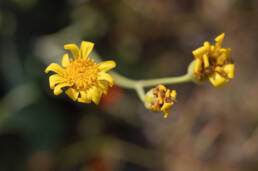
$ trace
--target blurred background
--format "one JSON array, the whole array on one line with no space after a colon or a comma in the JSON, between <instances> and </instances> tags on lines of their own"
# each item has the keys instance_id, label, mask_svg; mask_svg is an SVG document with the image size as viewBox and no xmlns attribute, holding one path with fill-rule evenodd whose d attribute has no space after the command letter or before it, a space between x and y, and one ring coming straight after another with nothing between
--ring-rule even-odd
<instances>
[{"instance_id":1,"label":"blurred background","mask_svg":"<svg viewBox=\"0 0 258 171\"><path fill-rule=\"evenodd\" d=\"M254 171L258 170L258 71L257 63L258 22L258 1L252 0L112 0L0 0L0 170L5 171L112 171L128 170L141 171L219 171ZM178 91L178 98L167 119L163 119L163 115L146 110L134 91L115 86L109 90L109 94L103 97L99 106L75 103L65 95L54 96L49 87L48 76L44 72L46 66L52 62L60 63L64 52L63 45L69 43L79 44L83 40L95 42L95 50L102 56L103 60L115 60L117 64L116 71L131 78L138 79L146 79L181 75L185 73L188 65L193 59L192 51L202 45L205 40L211 41L222 32L227 33L223 46L232 48L232 57L236 66L236 78L220 89L216 89L209 83L198 85L191 83L167 86Z\"/></svg>"}]
</instances>

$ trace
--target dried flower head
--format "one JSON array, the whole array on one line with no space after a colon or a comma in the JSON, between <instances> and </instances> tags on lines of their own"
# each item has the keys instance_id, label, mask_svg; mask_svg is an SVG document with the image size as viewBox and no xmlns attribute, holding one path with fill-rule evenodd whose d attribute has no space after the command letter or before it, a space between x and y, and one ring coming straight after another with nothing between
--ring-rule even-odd
<instances>
[{"instance_id":1,"label":"dried flower head","mask_svg":"<svg viewBox=\"0 0 258 171\"><path fill-rule=\"evenodd\" d=\"M234 77L234 72L235 66L233 63L232 59L230 58L231 54L231 49L229 48L222 48L221 46L225 35L223 32L222 34L216 37L215 40L215 45L210 45L210 43L206 41L203 46L197 49L192 52L195 58L195 64L193 74L197 81L202 81L208 78L212 84L216 87L220 87L222 86L230 80L228 79L233 79Z\"/></svg>"},{"instance_id":2,"label":"dried flower head","mask_svg":"<svg viewBox=\"0 0 258 171\"><path fill-rule=\"evenodd\" d=\"M154 111L159 112L164 112L164 118L167 118L171 107L173 106L176 99L176 91L167 89L164 85L158 85L157 87L150 90L145 96L145 107Z\"/></svg>"},{"instance_id":3,"label":"dried flower head","mask_svg":"<svg viewBox=\"0 0 258 171\"><path fill-rule=\"evenodd\" d=\"M116 63L113 61L107 61L96 64L93 59L89 59L88 56L94 47L94 43L82 41L80 49L74 44L70 44L64 45L65 50L70 50L74 58L75 59L71 59L67 53L63 56L62 60L62 64L63 68L59 65L55 63L50 64L45 71L47 74L50 70L56 73L56 74L50 76L49 79L50 88L54 90L54 94L57 95L61 94L63 92L63 88L67 88L65 92L72 100L77 101L83 103L89 103L92 101L96 104L98 104L102 95L102 93L106 94L109 86L113 86L113 79L109 74L105 73L116 66Z\"/></svg>"}]
</instances>

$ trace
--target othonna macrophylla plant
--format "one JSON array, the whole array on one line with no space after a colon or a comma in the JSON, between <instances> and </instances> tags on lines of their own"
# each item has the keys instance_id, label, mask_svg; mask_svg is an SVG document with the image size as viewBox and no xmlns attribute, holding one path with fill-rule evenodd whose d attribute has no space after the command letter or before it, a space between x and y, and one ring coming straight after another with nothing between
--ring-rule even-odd
<instances>
[{"instance_id":1,"label":"othonna macrophylla plant","mask_svg":"<svg viewBox=\"0 0 258 171\"><path fill-rule=\"evenodd\" d=\"M137 92L138 96L145 106L148 109L155 112L164 112L164 118L167 118L170 110L176 101L176 90L171 90L165 87L164 85L189 82L200 83L209 80L212 84L214 86L219 88L226 84L229 80L234 78L234 72L235 66L231 58L231 49L221 47L225 34L223 33L215 38L215 45L212 45L207 41L199 48L193 51L194 59L190 64L188 68L188 72L184 75L175 77L160 78L147 80L133 80L125 77L114 71L107 72L112 69L117 65L114 61L108 61L97 63L92 59L88 57L94 47L94 43L85 41L83 40L79 49L76 44L70 44L64 45L64 49L72 51L73 59L66 53L63 57L62 62L62 67L55 63L50 64L45 71L47 73L51 71L55 72L56 74L50 76L49 81L50 87L53 91L55 95L60 95L66 88L65 93L73 100L82 103L89 103L92 101L96 104L98 104L103 94L108 94L108 88L115 84L124 88L133 89ZM145 94L144 89L147 87L154 87Z\"/></svg>"}]
</instances>

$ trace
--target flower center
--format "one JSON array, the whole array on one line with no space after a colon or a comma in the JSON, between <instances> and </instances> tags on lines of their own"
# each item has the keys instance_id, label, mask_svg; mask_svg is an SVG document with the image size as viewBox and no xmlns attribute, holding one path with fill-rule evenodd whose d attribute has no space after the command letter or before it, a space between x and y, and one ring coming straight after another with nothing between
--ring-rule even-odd
<instances>
[{"instance_id":1,"label":"flower center","mask_svg":"<svg viewBox=\"0 0 258 171\"><path fill-rule=\"evenodd\" d=\"M93 86L95 86L97 83L97 79L98 73L99 71L97 66L93 59L92 60L88 59L84 60L85 59L77 59L75 60L70 62L70 63L66 68L65 66L65 71L64 78L71 84L73 88L79 91L80 90L84 91L87 90Z\"/></svg>"},{"instance_id":2,"label":"flower center","mask_svg":"<svg viewBox=\"0 0 258 171\"><path fill-rule=\"evenodd\" d=\"M218 61L216 56L214 57L212 56L208 58L209 64L209 66L207 67L204 66L204 63L202 63L202 66L200 71L196 73L194 73L196 77L199 81L201 81L206 78L212 75L216 72L218 73L225 78L227 78L227 74L225 72L223 68L223 66L227 64L231 64L233 63L231 59L227 59L225 60L220 64L218 64Z\"/></svg>"}]
</instances>

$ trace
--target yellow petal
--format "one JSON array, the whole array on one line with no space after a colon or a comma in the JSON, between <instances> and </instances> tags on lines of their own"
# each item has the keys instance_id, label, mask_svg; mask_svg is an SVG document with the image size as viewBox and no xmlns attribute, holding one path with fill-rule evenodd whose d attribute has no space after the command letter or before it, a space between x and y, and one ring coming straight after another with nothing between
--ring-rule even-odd
<instances>
[{"instance_id":1,"label":"yellow petal","mask_svg":"<svg viewBox=\"0 0 258 171\"><path fill-rule=\"evenodd\" d=\"M161 111L166 111L172 107L173 103L174 102L169 102L171 103L164 103L161 109Z\"/></svg>"},{"instance_id":2,"label":"yellow petal","mask_svg":"<svg viewBox=\"0 0 258 171\"><path fill-rule=\"evenodd\" d=\"M217 59L217 64L220 65L224 65L226 60L230 58L232 50L229 48L223 48L219 49L220 54L221 54Z\"/></svg>"},{"instance_id":3,"label":"yellow petal","mask_svg":"<svg viewBox=\"0 0 258 171\"><path fill-rule=\"evenodd\" d=\"M55 63L51 63L45 70L45 73L49 73L47 72L51 71L55 72L61 75L63 75L64 69L59 65Z\"/></svg>"},{"instance_id":4,"label":"yellow petal","mask_svg":"<svg viewBox=\"0 0 258 171\"><path fill-rule=\"evenodd\" d=\"M210 82L214 85L212 86L214 86L218 88L222 87L222 86L228 82L228 79L227 79L223 77L219 74L218 73L214 73L213 75L209 77Z\"/></svg>"},{"instance_id":5,"label":"yellow petal","mask_svg":"<svg viewBox=\"0 0 258 171\"><path fill-rule=\"evenodd\" d=\"M78 102L85 103L90 103L91 101L92 100L87 97L87 92L83 91L80 91L80 98L78 98Z\"/></svg>"},{"instance_id":6,"label":"yellow petal","mask_svg":"<svg viewBox=\"0 0 258 171\"><path fill-rule=\"evenodd\" d=\"M105 82L98 81L99 88L100 88L105 95L106 95L108 91L109 83L105 81Z\"/></svg>"},{"instance_id":7,"label":"yellow petal","mask_svg":"<svg viewBox=\"0 0 258 171\"><path fill-rule=\"evenodd\" d=\"M110 83L110 86L112 86L114 82L112 77L110 77L112 76L108 74L103 72L100 72L98 76L98 80L101 81L106 81Z\"/></svg>"},{"instance_id":8,"label":"yellow petal","mask_svg":"<svg viewBox=\"0 0 258 171\"><path fill-rule=\"evenodd\" d=\"M65 67L70 64L70 61L69 56L66 52L66 55L65 53L62 59L62 66Z\"/></svg>"},{"instance_id":9,"label":"yellow petal","mask_svg":"<svg viewBox=\"0 0 258 171\"><path fill-rule=\"evenodd\" d=\"M171 102L169 103L164 103L161 109L162 112L163 110L164 114L164 118L167 118L168 116L168 112L169 114L170 109L173 105L175 103Z\"/></svg>"},{"instance_id":10,"label":"yellow petal","mask_svg":"<svg viewBox=\"0 0 258 171\"><path fill-rule=\"evenodd\" d=\"M210 51L214 51L214 47L215 49L214 45L211 45L210 47Z\"/></svg>"},{"instance_id":11,"label":"yellow petal","mask_svg":"<svg viewBox=\"0 0 258 171\"><path fill-rule=\"evenodd\" d=\"M72 88L70 88L66 90L65 93L74 101L76 101L78 97L79 93L78 91Z\"/></svg>"},{"instance_id":12,"label":"yellow petal","mask_svg":"<svg viewBox=\"0 0 258 171\"><path fill-rule=\"evenodd\" d=\"M159 90L162 91L166 91L167 90L165 86L161 84L159 84L158 87Z\"/></svg>"},{"instance_id":13,"label":"yellow petal","mask_svg":"<svg viewBox=\"0 0 258 171\"><path fill-rule=\"evenodd\" d=\"M57 74L53 74L55 75L51 75L49 78L49 84L51 89L55 89L54 88L56 84L65 82L64 78Z\"/></svg>"},{"instance_id":14,"label":"yellow petal","mask_svg":"<svg viewBox=\"0 0 258 171\"><path fill-rule=\"evenodd\" d=\"M223 65L225 62L227 58L226 53L222 53L217 59L217 65Z\"/></svg>"},{"instance_id":15,"label":"yellow petal","mask_svg":"<svg viewBox=\"0 0 258 171\"><path fill-rule=\"evenodd\" d=\"M207 41L205 41L203 46L206 48L207 52L211 51L210 50L210 43Z\"/></svg>"},{"instance_id":16,"label":"yellow petal","mask_svg":"<svg viewBox=\"0 0 258 171\"><path fill-rule=\"evenodd\" d=\"M232 50L230 48L226 48L226 52L224 53L226 53L226 57L229 58L231 56Z\"/></svg>"},{"instance_id":17,"label":"yellow petal","mask_svg":"<svg viewBox=\"0 0 258 171\"><path fill-rule=\"evenodd\" d=\"M205 68L209 67L209 60L207 54L205 54L201 57L203 57L204 65Z\"/></svg>"},{"instance_id":18,"label":"yellow petal","mask_svg":"<svg viewBox=\"0 0 258 171\"><path fill-rule=\"evenodd\" d=\"M86 41L82 41L80 49L81 53L81 57L84 59L86 59L92 50L94 46L94 43Z\"/></svg>"},{"instance_id":19,"label":"yellow petal","mask_svg":"<svg viewBox=\"0 0 258 171\"><path fill-rule=\"evenodd\" d=\"M172 90L171 95L171 96L175 101L176 97L176 93L177 94L175 90Z\"/></svg>"},{"instance_id":20,"label":"yellow petal","mask_svg":"<svg viewBox=\"0 0 258 171\"><path fill-rule=\"evenodd\" d=\"M196 59L197 58L201 58L206 52L207 54L207 47L202 46L202 47L199 48L193 51L192 52Z\"/></svg>"},{"instance_id":21,"label":"yellow petal","mask_svg":"<svg viewBox=\"0 0 258 171\"><path fill-rule=\"evenodd\" d=\"M102 93L97 87L95 87L91 88L90 90L88 90L87 94L88 98L90 98L97 106L99 102L101 97Z\"/></svg>"},{"instance_id":22,"label":"yellow petal","mask_svg":"<svg viewBox=\"0 0 258 171\"><path fill-rule=\"evenodd\" d=\"M228 77L232 79L234 78L235 66L234 64L228 64L223 67L224 71L225 72L226 72Z\"/></svg>"},{"instance_id":23,"label":"yellow petal","mask_svg":"<svg viewBox=\"0 0 258 171\"><path fill-rule=\"evenodd\" d=\"M99 67L100 71L105 72L109 70L114 68L115 66L116 68L116 63L113 61L104 61L106 62L102 62L98 64L98 69Z\"/></svg>"},{"instance_id":24,"label":"yellow petal","mask_svg":"<svg viewBox=\"0 0 258 171\"><path fill-rule=\"evenodd\" d=\"M201 66L202 62L198 57L196 60L195 69L194 67L194 72L197 73L201 70Z\"/></svg>"},{"instance_id":25,"label":"yellow petal","mask_svg":"<svg viewBox=\"0 0 258 171\"><path fill-rule=\"evenodd\" d=\"M163 103L163 99L160 92L158 94L158 98L159 104L162 104Z\"/></svg>"},{"instance_id":26,"label":"yellow petal","mask_svg":"<svg viewBox=\"0 0 258 171\"><path fill-rule=\"evenodd\" d=\"M54 90L54 94L57 95L61 94L63 92L62 88L65 87L71 86L71 84L67 83L60 83L62 84L57 84L59 85L55 86Z\"/></svg>"},{"instance_id":27,"label":"yellow petal","mask_svg":"<svg viewBox=\"0 0 258 171\"><path fill-rule=\"evenodd\" d=\"M165 94L165 97L168 98L170 97L170 90L168 89Z\"/></svg>"},{"instance_id":28,"label":"yellow petal","mask_svg":"<svg viewBox=\"0 0 258 171\"><path fill-rule=\"evenodd\" d=\"M219 66L216 66L215 71L219 73L220 73L224 72L223 68Z\"/></svg>"},{"instance_id":29,"label":"yellow petal","mask_svg":"<svg viewBox=\"0 0 258 171\"><path fill-rule=\"evenodd\" d=\"M225 35L225 33L223 33L221 34L215 38L216 46L219 46L220 47L224 39Z\"/></svg>"},{"instance_id":30,"label":"yellow petal","mask_svg":"<svg viewBox=\"0 0 258 171\"><path fill-rule=\"evenodd\" d=\"M218 54L219 50L221 47L222 43L224 39L225 34L223 33L221 34L215 38L215 43L216 41L213 54L215 56L219 55Z\"/></svg>"},{"instance_id":31,"label":"yellow petal","mask_svg":"<svg viewBox=\"0 0 258 171\"><path fill-rule=\"evenodd\" d=\"M66 44L65 46L64 44L64 49L69 50L70 50L74 58L76 59L80 57L80 52L78 46L75 44Z\"/></svg>"}]
</instances>

